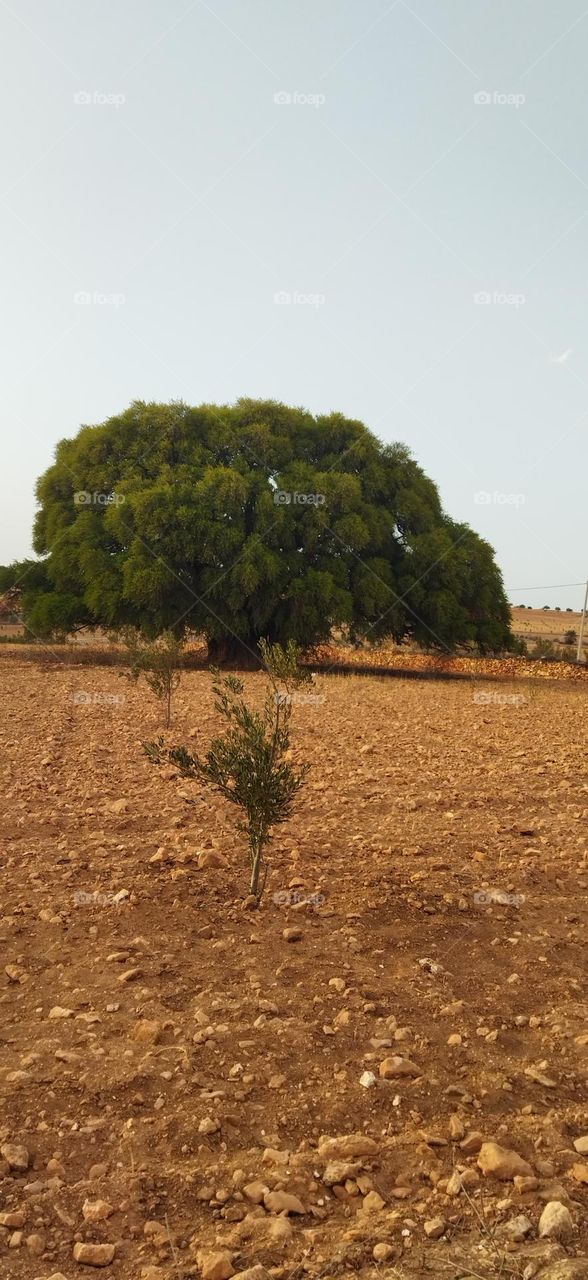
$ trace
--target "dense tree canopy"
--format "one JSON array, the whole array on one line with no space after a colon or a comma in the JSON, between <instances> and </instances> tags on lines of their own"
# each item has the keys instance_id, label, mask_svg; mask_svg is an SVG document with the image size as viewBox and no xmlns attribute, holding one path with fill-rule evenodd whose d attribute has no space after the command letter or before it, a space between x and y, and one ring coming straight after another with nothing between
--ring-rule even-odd
<instances>
[{"instance_id":1,"label":"dense tree canopy","mask_svg":"<svg viewBox=\"0 0 588 1280\"><path fill-rule=\"evenodd\" d=\"M491 547L466 526L454 523L443 512L437 490L402 444L384 445L361 423L336 414L318 416L274 402L243 399L231 406L137 403L98 426L83 426L75 438L59 442L54 463L38 481L34 547L41 559L4 570L4 588L21 576L26 619L34 633L45 635L84 624L115 628L132 623L152 635L166 628L204 632L215 655L256 648L257 638L308 645L327 639L334 625L346 627L352 636L414 638L423 644L449 648L471 642L487 652L510 645L509 609Z\"/></svg>"}]
</instances>

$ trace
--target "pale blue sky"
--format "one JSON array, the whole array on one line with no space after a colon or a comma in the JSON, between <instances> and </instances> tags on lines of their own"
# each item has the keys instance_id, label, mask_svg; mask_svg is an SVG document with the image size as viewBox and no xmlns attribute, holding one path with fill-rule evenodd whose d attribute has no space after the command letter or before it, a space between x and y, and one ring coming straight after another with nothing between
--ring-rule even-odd
<instances>
[{"instance_id":1,"label":"pale blue sky","mask_svg":"<svg viewBox=\"0 0 588 1280\"><path fill-rule=\"evenodd\" d=\"M281 399L320 412L337 410L362 420L385 440L404 440L438 485L448 513L470 523L494 545L508 589L582 581L588 574L586 503L588 383L586 332L588 177L586 82L588 11L578 0L316 0L0 0L2 151L0 196L3 491L0 513L0 563L29 553L35 478L50 464L56 441L141 399L231 402L240 395ZM513 594L514 601L581 606L580 587Z\"/></svg>"}]
</instances>

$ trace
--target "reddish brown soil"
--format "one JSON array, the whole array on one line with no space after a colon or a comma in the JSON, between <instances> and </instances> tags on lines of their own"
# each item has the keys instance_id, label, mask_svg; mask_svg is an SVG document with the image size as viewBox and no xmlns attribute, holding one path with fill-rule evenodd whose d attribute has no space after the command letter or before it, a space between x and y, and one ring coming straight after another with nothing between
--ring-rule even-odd
<instances>
[{"instance_id":1,"label":"reddish brown soil","mask_svg":"<svg viewBox=\"0 0 588 1280\"><path fill-rule=\"evenodd\" d=\"M27 1173L0 1164L0 1212L25 1210L23 1231L0 1226L0 1272L7 1280L96 1275L121 1280L201 1276L198 1249L227 1249L235 1273L260 1262L273 1275L426 1277L521 1276L533 1254L564 1253L564 1246L536 1240L537 1222L547 1199L567 1203L575 1225L568 1255L588 1253L588 1187L579 1179L574 1140L587 1133L588 1029L585 976L588 869L588 704L585 683L448 684L358 677L318 677L314 692L325 700L295 708L294 753L313 767L295 814L273 841L271 874L260 912L243 910L247 862L229 805L147 762L140 743L160 733L160 712L150 693L108 668L42 667L0 657L2 690L3 862L0 931L0 1144L23 1144L32 1158ZM447 1181L457 1164L476 1171L478 1155L461 1151L449 1128L450 1117L526 1157L537 1179L530 1190L480 1174L467 1194L447 1195ZM207 673L185 673L167 740L202 750L217 725ZM343 1183L328 1188L319 1137L366 1134L377 1144ZM298 1196L306 1212L283 1219L251 1203L241 1187L257 1181ZM80 1240L115 1244L115 1260L99 1272L73 1261L73 1246ZM533 1224L529 1243L508 1245L492 1230L524 1212ZM418 1064L417 1078L381 1079L378 1064L395 1053ZM85 1222L81 1205L100 1198L114 1209L104 1222ZM423 1223L439 1216L445 1223L443 1238L428 1242ZM145 1022L161 1024L155 1044L133 1038ZM246 690L261 700L263 676L247 675ZM386 1264L375 1263L372 1249L382 1243L392 1246ZM199 856L217 852L223 865L198 867ZM287 1164L274 1163L266 1148L289 1152ZM373 1069L378 1083L364 1089L359 1077ZM288 943L282 931L297 926L303 936ZM492 903L492 889L509 897Z\"/></svg>"}]
</instances>

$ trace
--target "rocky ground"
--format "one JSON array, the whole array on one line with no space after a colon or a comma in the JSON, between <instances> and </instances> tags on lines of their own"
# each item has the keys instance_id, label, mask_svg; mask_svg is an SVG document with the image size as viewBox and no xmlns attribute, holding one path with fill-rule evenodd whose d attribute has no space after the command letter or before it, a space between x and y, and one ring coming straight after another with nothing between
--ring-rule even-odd
<instances>
[{"instance_id":1,"label":"rocky ground","mask_svg":"<svg viewBox=\"0 0 588 1280\"><path fill-rule=\"evenodd\" d=\"M8 1280L75 1280L97 1274L113 1280L211 1280L357 1276L398 1280L509 1277L574 1280L588 1279L588 1027L585 976L588 871L587 684L528 682L488 685L320 676L311 701L295 710L294 754L313 766L297 812L276 836L262 910L245 909L245 858L229 806L145 759L140 743L160 733L160 710L149 692L109 668L49 667L0 658L3 866L0 947L0 1274ZM207 673L190 671L183 678L168 742L203 748L216 724ZM262 698L263 676L246 676L247 692Z\"/></svg>"}]
</instances>

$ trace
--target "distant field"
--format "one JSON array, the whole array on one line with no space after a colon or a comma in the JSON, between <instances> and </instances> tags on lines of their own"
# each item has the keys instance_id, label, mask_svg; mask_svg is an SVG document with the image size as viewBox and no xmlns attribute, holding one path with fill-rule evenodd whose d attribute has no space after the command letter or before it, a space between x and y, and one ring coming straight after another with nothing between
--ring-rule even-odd
<instances>
[{"instance_id":1,"label":"distant field","mask_svg":"<svg viewBox=\"0 0 588 1280\"><path fill-rule=\"evenodd\" d=\"M555 643L563 643L564 635L567 630L574 630L578 635L581 622L581 612L572 612L549 610L544 610L540 608L530 609L515 608L512 611L512 627L515 634L527 640L531 638L539 638L550 640Z\"/></svg>"}]
</instances>

